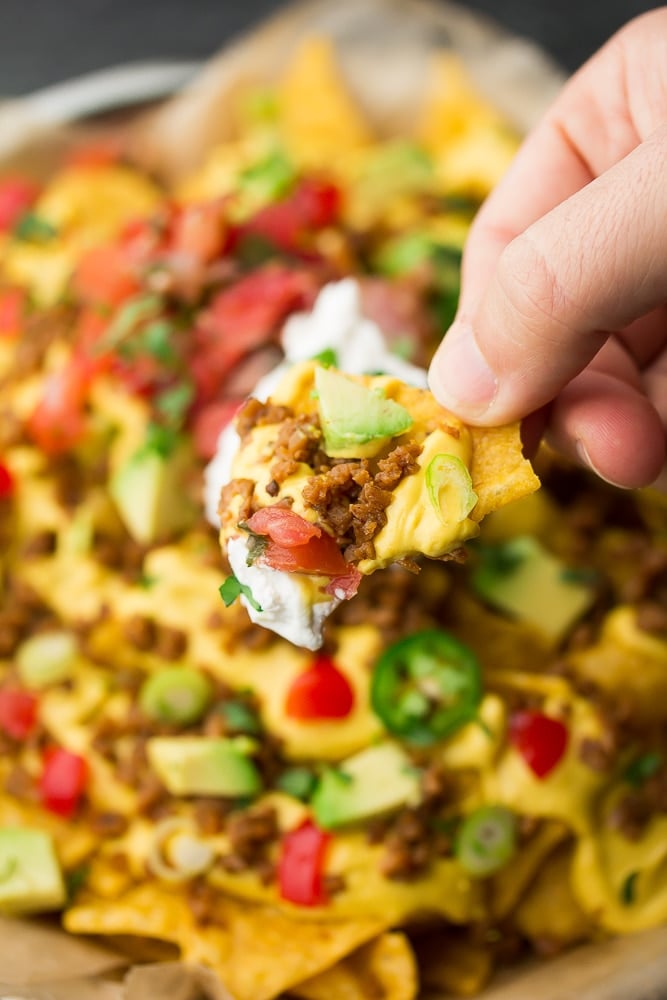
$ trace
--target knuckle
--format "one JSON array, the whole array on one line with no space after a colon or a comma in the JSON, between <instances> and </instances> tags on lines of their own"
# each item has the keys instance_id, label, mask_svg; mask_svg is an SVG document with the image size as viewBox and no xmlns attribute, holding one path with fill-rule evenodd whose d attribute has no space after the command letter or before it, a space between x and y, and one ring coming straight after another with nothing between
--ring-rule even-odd
<instances>
[{"instance_id":1,"label":"knuckle","mask_svg":"<svg viewBox=\"0 0 667 1000\"><path fill-rule=\"evenodd\" d=\"M539 243L527 232L509 243L500 257L497 274L501 290L510 310L527 330L561 325L569 304L558 269L551 261Z\"/></svg>"}]
</instances>

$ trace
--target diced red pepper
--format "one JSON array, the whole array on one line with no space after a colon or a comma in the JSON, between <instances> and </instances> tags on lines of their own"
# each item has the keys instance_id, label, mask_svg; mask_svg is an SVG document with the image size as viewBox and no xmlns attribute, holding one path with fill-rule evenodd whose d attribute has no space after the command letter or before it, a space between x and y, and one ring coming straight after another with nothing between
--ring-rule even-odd
<instances>
[{"instance_id":1,"label":"diced red pepper","mask_svg":"<svg viewBox=\"0 0 667 1000\"><path fill-rule=\"evenodd\" d=\"M22 326L27 296L25 290L21 288L8 288L0 292L0 337L7 336L13 336L20 332Z\"/></svg>"},{"instance_id":2,"label":"diced red pepper","mask_svg":"<svg viewBox=\"0 0 667 1000\"><path fill-rule=\"evenodd\" d=\"M31 208L39 195L40 189L38 185L30 179L19 176L0 178L0 231L9 231L17 224L22 215Z\"/></svg>"},{"instance_id":3,"label":"diced red pepper","mask_svg":"<svg viewBox=\"0 0 667 1000\"><path fill-rule=\"evenodd\" d=\"M569 736L567 726L560 720L535 710L523 710L515 713L510 719L509 734L510 742L522 757L528 766L538 778L543 779L558 765L566 750Z\"/></svg>"},{"instance_id":4,"label":"diced red pepper","mask_svg":"<svg viewBox=\"0 0 667 1000\"><path fill-rule=\"evenodd\" d=\"M332 659L325 655L319 655L307 670L297 676L288 691L286 702L286 715L301 721L335 719L345 718L352 712L355 699L354 690L344 673L337 667Z\"/></svg>"},{"instance_id":5,"label":"diced red pepper","mask_svg":"<svg viewBox=\"0 0 667 1000\"><path fill-rule=\"evenodd\" d=\"M87 784L88 772L87 762L81 756L61 748L56 747L46 750L40 784L40 792L43 805L50 811L67 819L76 812Z\"/></svg>"},{"instance_id":6,"label":"diced red pepper","mask_svg":"<svg viewBox=\"0 0 667 1000\"><path fill-rule=\"evenodd\" d=\"M321 529L290 509L279 506L270 506L261 509L252 515L248 521L248 526L253 533L267 536L278 545L290 548L303 545L312 539L321 537L322 533Z\"/></svg>"},{"instance_id":7,"label":"diced red pepper","mask_svg":"<svg viewBox=\"0 0 667 1000\"><path fill-rule=\"evenodd\" d=\"M299 906L313 907L326 904L328 901L324 885L324 863L327 849L331 836L317 827L310 819L285 835L282 841L277 874L280 897Z\"/></svg>"},{"instance_id":8,"label":"diced red pepper","mask_svg":"<svg viewBox=\"0 0 667 1000\"><path fill-rule=\"evenodd\" d=\"M94 363L90 359L74 357L61 369L51 374L46 380L42 397L27 422L28 433L43 452L50 455L61 454L78 444L85 432L85 422L84 405L91 380L95 373Z\"/></svg>"},{"instance_id":9,"label":"diced red pepper","mask_svg":"<svg viewBox=\"0 0 667 1000\"><path fill-rule=\"evenodd\" d=\"M193 421L192 432L196 451L199 456L207 460L212 458L216 452L218 439L222 431L232 420L243 404L245 400L234 399L222 401L211 402L196 414Z\"/></svg>"},{"instance_id":10,"label":"diced red pepper","mask_svg":"<svg viewBox=\"0 0 667 1000\"><path fill-rule=\"evenodd\" d=\"M36 726L38 701L34 694L18 688L0 689L0 731L15 740L25 740L33 731Z\"/></svg>"},{"instance_id":11,"label":"diced red pepper","mask_svg":"<svg viewBox=\"0 0 667 1000\"><path fill-rule=\"evenodd\" d=\"M13 496L15 488L15 482L13 474L7 465L0 459L0 501L9 499Z\"/></svg>"},{"instance_id":12,"label":"diced red pepper","mask_svg":"<svg viewBox=\"0 0 667 1000\"><path fill-rule=\"evenodd\" d=\"M92 248L81 259L73 276L72 285L75 294L84 302L91 305L112 307L119 304L137 292L139 286L130 266L126 252L121 246L110 245Z\"/></svg>"}]
</instances>

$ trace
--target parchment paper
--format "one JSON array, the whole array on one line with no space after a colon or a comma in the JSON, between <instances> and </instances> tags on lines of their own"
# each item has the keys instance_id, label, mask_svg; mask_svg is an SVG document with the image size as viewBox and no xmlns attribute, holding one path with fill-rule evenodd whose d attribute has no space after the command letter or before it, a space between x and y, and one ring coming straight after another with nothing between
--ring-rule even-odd
<instances>
[{"instance_id":1,"label":"parchment paper","mask_svg":"<svg viewBox=\"0 0 667 1000\"><path fill-rule=\"evenodd\" d=\"M425 84L430 51L448 46L459 52L478 87L524 132L534 124L564 81L559 69L531 43L511 37L485 19L462 8L426 0L315 0L293 6L212 60L192 87L154 112L133 115L131 121L53 129L35 115L28 99L0 106L0 163L46 176L65 148L84 133L122 133L139 161L171 181L196 165L214 140L230 134L232 96L248 84L271 80L280 72L303 37L325 33L337 42L345 79L376 128L384 133L398 133L412 122ZM131 965L130 959L103 946L67 936L52 925L0 919L0 1000L234 1000L210 970L174 963ZM511 973L485 991L484 1000L652 1000L667 997L667 928L579 949L551 962L528 965Z\"/></svg>"}]
</instances>

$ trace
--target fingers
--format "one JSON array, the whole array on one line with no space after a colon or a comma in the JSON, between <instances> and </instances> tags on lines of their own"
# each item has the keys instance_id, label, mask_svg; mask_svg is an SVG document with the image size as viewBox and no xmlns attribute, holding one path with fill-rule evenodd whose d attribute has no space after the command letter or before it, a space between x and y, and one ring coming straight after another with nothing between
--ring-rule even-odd
<instances>
[{"instance_id":1,"label":"fingers","mask_svg":"<svg viewBox=\"0 0 667 1000\"><path fill-rule=\"evenodd\" d=\"M663 234L667 216L667 189L662 181L667 150L667 129L665 125L618 164L539 219L504 249L470 323L463 314L454 324L437 353L431 371L431 388L441 403L472 423L491 425L517 419L548 402L591 361L606 339L606 331L619 330L664 302L667 285L667 256L663 250Z\"/></svg>"}]
</instances>

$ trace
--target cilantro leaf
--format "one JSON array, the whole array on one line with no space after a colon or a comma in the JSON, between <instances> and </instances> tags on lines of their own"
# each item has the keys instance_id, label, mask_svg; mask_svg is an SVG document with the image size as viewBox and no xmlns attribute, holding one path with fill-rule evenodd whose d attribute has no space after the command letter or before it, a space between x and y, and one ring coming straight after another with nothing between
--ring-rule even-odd
<instances>
[{"instance_id":1,"label":"cilantro leaf","mask_svg":"<svg viewBox=\"0 0 667 1000\"><path fill-rule=\"evenodd\" d=\"M155 404L158 411L169 424L180 426L194 397L194 387L188 382L181 382L160 393L155 400Z\"/></svg>"},{"instance_id":2,"label":"cilantro leaf","mask_svg":"<svg viewBox=\"0 0 667 1000\"><path fill-rule=\"evenodd\" d=\"M19 239L28 242L40 243L50 241L57 237L58 232L55 226L47 220L33 213L29 212L21 217L14 228L13 235Z\"/></svg>"},{"instance_id":3,"label":"cilantro leaf","mask_svg":"<svg viewBox=\"0 0 667 1000\"><path fill-rule=\"evenodd\" d=\"M314 355L311 360L320 364L324 367L338 367L339 361L337 352L332 348L326 348Z\"/></svg>"},{"instance_id":4,"label":"cilantro leaf","mask_svg":"<svg viewBox=\"0 0 667 1000\"><path fill-rule=\"evenodd\" d=\"M259 604L255 599L249 586L241 583L233 573L223 583L220 587L219 591L225 605L229 607L239 596L243 595L254 609L259 612L263 610Z\"/></svg>"},{"instance_id":5,"label":"cilantro leaf","mask_svg":"<svg viewBox=\"0 0 667 1000\"><path fill-rule=\"evenodd\" d=\"M628 765L623 775L624 780L634 788L640 788L645 782L656 774L663 764L663 756L657 752L648 752L631 761Z\"/></svg>"}]
</instances>

